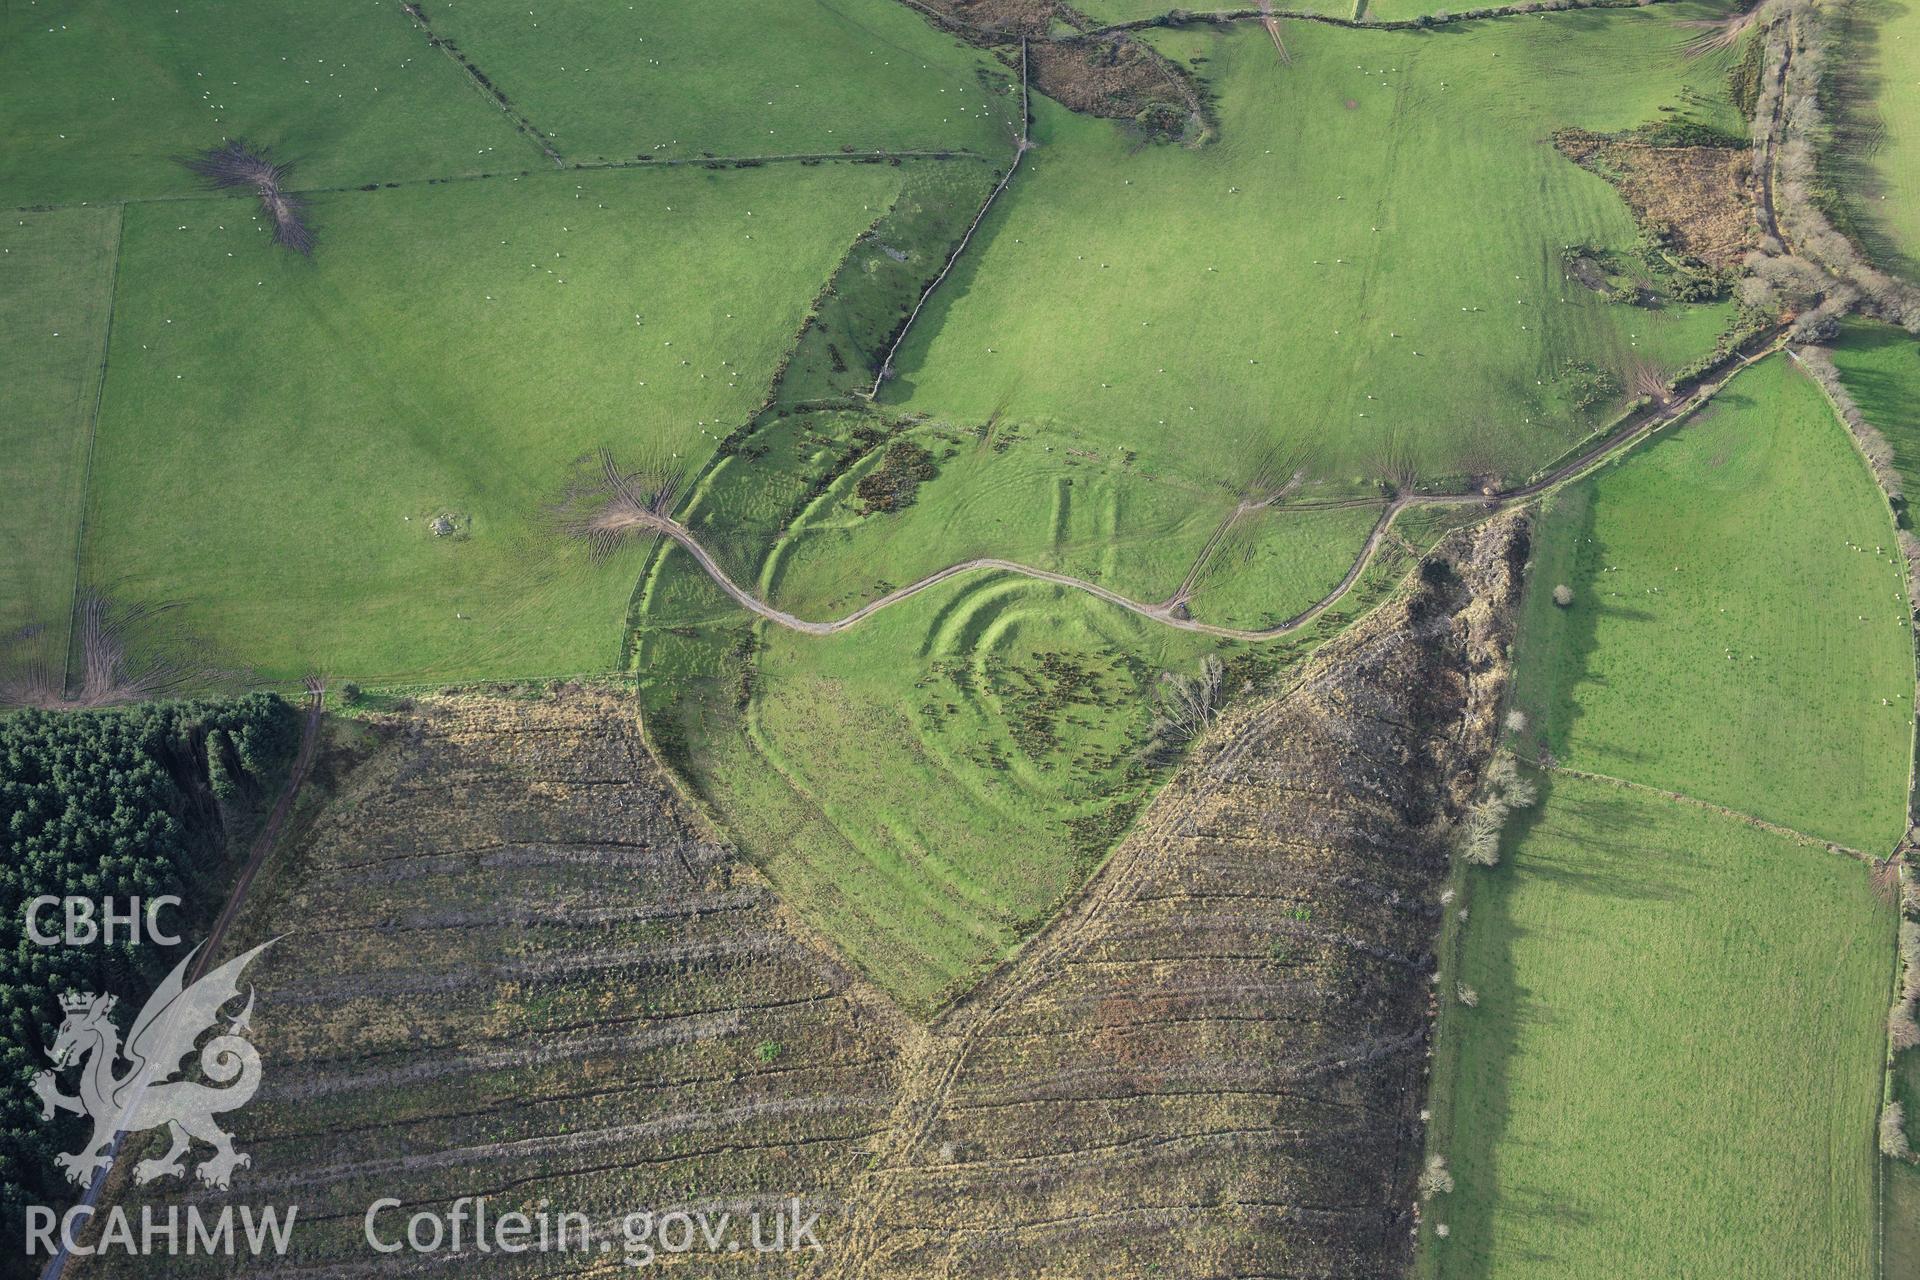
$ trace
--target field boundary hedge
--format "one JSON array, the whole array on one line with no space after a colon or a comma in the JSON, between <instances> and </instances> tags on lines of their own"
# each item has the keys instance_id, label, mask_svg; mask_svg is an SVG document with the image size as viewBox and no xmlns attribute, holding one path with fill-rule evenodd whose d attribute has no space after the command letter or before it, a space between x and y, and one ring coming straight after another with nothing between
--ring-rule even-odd
<instances>
[{"instance_id":1,"label":"field boundary hedge","mask_svg":"<svg viewBox=\"0 0 1920 1280\"><path fill-rule=\"evenodd\" d=\"M1596 9L1631 9L1673 3L1677 0L1521 0L1517 3L1452 12L1442 11L1414 18L1377 20L1364 17L1365 3L1356 3L1354 17L1345 18L1329 14L1299 10L1249 8L1199 12L1177 8L1153 17L1112 24L1069 36L1048 37L1056 44L1104 34L1178 27L1201 23L1222 24L1246 20L1291 19L1361 30L1422 30L1462 22L1541 13Z\"/></svg>"}]
</instances>

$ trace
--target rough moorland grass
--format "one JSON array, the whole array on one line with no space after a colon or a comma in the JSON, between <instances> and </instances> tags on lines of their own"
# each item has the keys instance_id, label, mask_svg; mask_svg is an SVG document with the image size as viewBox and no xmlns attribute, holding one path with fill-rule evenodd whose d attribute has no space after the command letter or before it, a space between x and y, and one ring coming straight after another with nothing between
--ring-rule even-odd
<instances>
[{"instance_id":1,"label":"rough moorland grass","mask_svg":"<svg viewBox=\"0 0 1920 1280\"><path fill-rule=\"evenodd\" d=\"M629 461L690 462L751 411L837 254L889 199L899 176L887 166L832 165L715 173L697 169L552 175L335 195L314 203L326 239L311 263L271 249L248 201L214 200L129 207L111 363L98 436L86 562L87 580L131 601L182 601L184 623L268 678L294 679L310 668L365 681L555 674L613 668L636 561L588 566L583 548L558 543L546 517L579 455L604 444ZM428 523L451 514L457 533L436 538Z\"/></svg>"},{"instance_id":2,"label":"rough moorland grass","mask_svg":"<svg viewBox=\"0 0 1920 1280\"><path fill-rule=\"evenodd\" d=\"M1873 426L1886 438L1909 505L1920 499L1920 343L1913 336L1891 326L1861 321L1849 322L1831 353L1844 385Z\"/></svg>"},{"instance_id":3,"label":"rough moorland grass","mask_svg":"<svg viewBox=\"0 0 1920 1280\"><path fill-rule=\"evenodd\" d=\"M1920 5L1910 0L1862 0L1848 7L1847 41L1837 83L1843 97L1842 140L1858 143L1838 158L1842 170L1836 175L1861 231L1886 265L1916 279L1920 274Z\"/></svg>"},{"instance_id":4,"label":"rough moorland grass","mask_svg":"<svg viewBox=\"0 0 1920 1280\"><path fill-rule=\"evenodd\" d=\"M0 533L0 636L11 637L25 627L41 627L39 634L0 652L0 664L30 656L59 670L64 657L83 494L87 442L95 407L113 285L113 261L120 223L118 210L86 209L20 215L0 224L0 346L7 370L0 378Z\"/></svg>"},{"instance_id":5,"label":"rough moorland grass","mask_svg":"<svg viewBox=\"0 0 1920 1280\"><path fill-rule=\"evenodd\" d=\"M850 249L823 295L814 319L793 354L779 388L780 400L791 405L845 397L868 398L883 363L922 293L949 260L1012 159L1011 153L987 159L918 166L905 172L901 190L890 207Z\"/></svg>"},{"instance_id":6,"label":"rough moorland grass","mask_svg":"<svg viewBox=\"0 0 1920 1280\"><path fill-rule=\"evenodd\" d=\"M238 135L273 147L278 158L295 162L299 186L326 186L513 169L549 163L447 57L429 46L394 0L314 4L296 0L255 0L241 8L214 0L169 0L164 4L127 4L112 0L41 0L7 6L0 20L0 205L130 198L194 191L200 183L173 158Z\"/></svg>"},{"instance_id":7,"label":"rough moorland grass","mask_svg":"<svg viewBox=\"0 0 1920 1280\"><path fill-rule=\"evenodd\" d=\"M1535 588L1528 596L1513 700L1532 720L1529 738L1570 766L1671 789L1880 854L1900 835L1912 732L1912 641L1903 576L1886 505L1817 388L1777 357L1741 375L1707 413L1557 498L1536 550ZM1573 603L1563 610L1550 597L1558 583L1572 587Z\"/></svg>"},{"instance_id":8,"label":"rough moorland grass","mask_svg":"<svg viewBox=\"0 0 1920 1280\"><path fill-rule=\"evenodd\" d=\"M1428 478L1483 471L1528 472L1589 430L1608 409L1604 397L1577 409L1593 373L1621 374L1637 357L1671 370L1710 346L1724 309L1677 306L1654 312L1607 303L1563 277L1560 253L1566 244L1631 245L1632 221L1612 188L1555 153L1547 135L1559 124L1621 130L1660 117L1660 106L1680 102L1701 122L1736 129L1719 54L1687 62L1679 20L1708 10L1678 4L1649 10L1466 24L1429 35L1291 25L1296 64L1283 69L1258 23L1157 34L1158 46L1177 59L1195 58L1219 100L1220 140L1204 149L1141 145L1121 126L1037 104L1035 150L965 261L905 345L888 402L980 421L997 412L1063 443L1138 452L1143 466L1215 481L1278 463L1339 477L1412 463Z\"/></svg>"},{"instance_id":9,"label":"rough moorland grass","mask_svg":"<svg viewBox=\"0 0 1920 1280\"><path fill-rule=\"evenodd\" d=\"M1812 1280L1870 1275L1876 1222L1874 1124L1879 1103L1892 918L1858 863L1647 792L1561 776L1554 779L1539 812L1511 833L1503 866L1476 876L1458 977L1478 994L1477 1008L1449 1007L1434 1103L1437 1131L1457 1189L1430 1202L1423 1231L1423 1273L1445 1277L1661 1278L1684 1275Z\"/></svg>"},{"instance_id":10,"label":"rough moorland grass","mask_svg":"<svg viewBox=\"0 0 1920 1280\"><path fill-rule=\"evenodd\" d=\"M933 1008L1046 916L1102 857L1156 777L1135 761L1149 728L1149 686L1161 670L1193 671L1213 642L1165 629L1076 592L998 575L972 576L941 585L838 636L819 638L746 623L675 550L649 585L652 596L637 663L650 725L745 852L764 868L788 901L882 985L920 1011Z\"/></svg>"},{"instance_id":11,"label":"rough moorland grass","mask_svg":"<svg viewBox=\"0 0 1920 1280\"><path fill-rule=\"evenodd\" d=\"M571 160L598 160L887 149L960 147L1003 156L1017 135L1017 96L1007 93L1007 70L984 54L941 34L911 9L892 0L747 0L729 5L638 3L529 7L514 0L454 0L427 6L435 30L456 42Z\"/></svg>"}]
</instances>

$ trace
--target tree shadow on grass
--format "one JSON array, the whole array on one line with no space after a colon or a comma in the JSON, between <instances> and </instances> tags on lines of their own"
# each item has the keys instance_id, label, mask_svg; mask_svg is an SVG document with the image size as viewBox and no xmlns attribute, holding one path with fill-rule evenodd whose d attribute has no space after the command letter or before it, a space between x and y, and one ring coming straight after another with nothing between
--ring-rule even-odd
<instances>
[{"instance_id":1,"label":"tree shadow on grass","mask_svg":"<svg viewBox=\"0 0 1920 1280\"><path fill-rule=\"evenodd\" d=\"M1483 1274L1497 1243L1497 1225L1526 1193L1503 1182L1498 1155L1511 1129L1511 1067L1520 1028L1551 1024L1555 1014L1522 985L1513 956L1514 942L1526 933L1513 914L1511 899L1518 877L1511 855L1542 822L1554 788L1551 774L1538 775L1539 800L1533 807L1515 812L1501 838L1502 863L1488 872L1473 872L1471 915L1460 949L1459 979L1479 990L1479 1005L1455 1023L1458 1033L1452 1048L1450 1114L1442 1117L1458 1189L1433 1211L1449 1225L1451 1241L1439 1248L1439 1276L1463 1280Z\"/></svg>"},{"instance_id":2,"label":"tree shadow on grass","mask_svg":"<svg viewBox=\"0 0 1920 1280\"><path fill-rule=\"evenodd\" d=\"M1886 78L1881 48L1885 31L1906 16L1910 5L1904 0L1870 0L1850 8L1840 25L1841 39L1835 64L1841 71L1827 87L1834 104L1833 144L1821 158L1822 175L1834 190L1845 193L1841 212L1842 229L1859 241L1874 263L1910 279L1920 279L1920 263L1909 245L1903 245L1881 214L1888 196L1883 176L1873 161L1885 141L1886 125L1880 110L1880 94Z\"/></svg>"}]
</instances>

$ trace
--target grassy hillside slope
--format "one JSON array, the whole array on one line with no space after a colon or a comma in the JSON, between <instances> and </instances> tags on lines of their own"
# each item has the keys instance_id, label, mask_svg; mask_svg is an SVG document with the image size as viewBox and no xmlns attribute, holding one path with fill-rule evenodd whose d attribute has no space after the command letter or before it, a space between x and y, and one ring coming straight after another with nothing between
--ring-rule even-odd
<instances>
[{"instance_id":1,"label":"grassy hillside slope","mask_svg":"<svg viewBox=\"0 0 1920 1280\"><path fill-rule=\"evenodd\" d=\"M1447 1223L1450 1236L1426 1242L1433 1275L1491 1280L1514 1277L1852 1277L1870 1274L1876 1217L1873 1124L1878 1108L1892 916L1857 863L1658 796L1569 777L1554 778L1538 815L1514 832L1508 863L1478 881L1458 971L1479 1005L1452 1010L1458 1070L1437 1104L1458 1189L1429 1203L1428 1224Z\"/></svg>"},{"instance_id":2,"label":"grassy hillside slope","mask_svg":"<svg viewBox=\"0 0 1920 1280\"><path fill-rule=\"evenodd\" d=\"M889 167L838 165L713 173L698 169L553 175L331 196L315 205L324 248L310 263L272 249L243 201L129 208L122 294L99 434L86 565L88 581L132 601L183 603L182 618L237 662L282 681L316 668L346 679L424 680L608 670L618 663L620 625L638 561L596 565L559 535L551 514L583 453L608 445L625 457L682 466L756 407L804 312L845 246L890 198L899 178ZM429 529L439 515L452 519L448 537Z\"/></svg>"},{"instance_id":3,"label":"grassy hillside slope","mask_svg":"<svg viewBox=\"0 0 1920 1280\"><path fill-rule=\"evenodd\" d=\"M1912 732L1912 638L1903 575L1886 508L1845 432L1813 384L1779 356L1747 372L1700 417L1557 499L1536 551L1536 588L1529 595L1514 701L1532 720L1531 738L1566 765L1678 791L1876 853L1888 852L1901 831ZM1554 604L1550 588L1564 584L1574 593L1570 608Z\"/></svg>"},{"instance_id":4,"label":"grassy hillside slope","mask_svg":"<svg viewBox=\"0 0 1920 1280\"><path fill-rule=\"evenodd\" d=\"M1265 465L1337 477L1411 470L1430 479L1493 471L1525 476L1602 420L1638 361L1669 372L1709 348L1725 317L1720 307L1669 306L1658 311L1608 303L1562 273L1566 245L1631 247L1635 228L1616 192L1554 151L1548 135L1560 125L1622 130L1650 121L1677 99L1703 124L1739 128L1725 93L1723 55L1684 59L1688 5L1649 10L1464 25L1439 34L1354 31L1298 22L1289 29L1296 62L1284 68L1258 23L1155 34L1156 45L1177 61L1194 61L1218 100L1219 141L1202 149L1143 145L1125 129L1037 102L1034 150L964 262L904 346L886 400L921 412L1024 422L1057 446L1137 452L1144 470L1237 484Z\"/></svg>"},{"instance_id":5,"label":"grassy hillside slope","mask_svg":"<svg viewBox=\"0 0 1920 1280\"><path fill-rule=\"evenodd\" d=\"M0 348L6 352L7 375L0 379L0 552L0 637L8 638L0 654L0 677L34 666L44 673L58 673L64 664L87 455L112 300L113 268L120 228L118 210L73 210L30 214L0 223Z\"/></svg>"}]
</instances>

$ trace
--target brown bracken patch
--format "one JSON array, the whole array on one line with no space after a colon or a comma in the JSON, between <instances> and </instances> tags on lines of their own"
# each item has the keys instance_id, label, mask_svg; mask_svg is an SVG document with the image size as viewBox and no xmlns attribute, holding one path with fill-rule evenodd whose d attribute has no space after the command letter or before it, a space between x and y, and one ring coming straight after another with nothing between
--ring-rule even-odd
<instances>
[{"instance_id":1,"label":"brown bracken patch","mask_svg":"<svg viewBox=\"0 0 1920 1280\"><path fill-rule=\"evenodd\" d=\"M1056 11L1062 7L1054 0L908 0L911 6L922 10L950 25L968 29L970 33L1017 40L1022 36L1038 39L1047 36Z\"/></svg>"},{"instance_id":2,"label":"brown bracken patch","mask_svg":"<svg viewBox=\"0 0 1920 1280\"><path fill-rule=\"evenodd\" d=\"M1675 246L1717 269L1733 269L1751 246L1754 225L1750 154L1744 149L1708 146L1663 147L1568 129L1554 138L1559 150L1571 160L1611 181L1642 223L1670 228Z\"/></svg>"},{"instance_id":3,"label":"brown bracken patch","mask_svg":"<svg viewBox=\"0 0 1920 1280\"><path fill-rule=\"evenodd\" d=\"M1096 24L1061 0L900 0L942 28L975 45L994 50L1004 60L1019 66L1019 43L1026 39L1031 86L1074 111L1109 118L1134 120L1153 133L1170 138L1183 136L1190 120L1205 120L1203 99L1185 72L1124 32L1053 37L1055 22L1077 31L1088 31Z\"/></svg>"},{"instance_id":4,"label":"brown bracken patch","mask_svg":"<svg viewBox=\"0 0 1920 1280\"><path fill-rule=\"evenodd\" d=\"M1028 47L1033 86L1076 112L1111 118L1134 119L1155 130L1176 135L1195 106L1188 89L1166 65L1138 42L1125 37L1107 36L1034 43Z\"/></svg>"}]
</instances>

